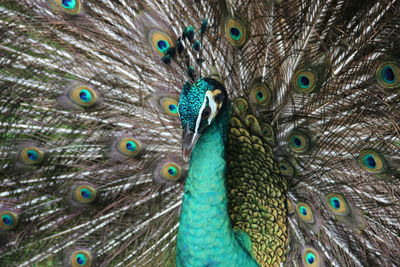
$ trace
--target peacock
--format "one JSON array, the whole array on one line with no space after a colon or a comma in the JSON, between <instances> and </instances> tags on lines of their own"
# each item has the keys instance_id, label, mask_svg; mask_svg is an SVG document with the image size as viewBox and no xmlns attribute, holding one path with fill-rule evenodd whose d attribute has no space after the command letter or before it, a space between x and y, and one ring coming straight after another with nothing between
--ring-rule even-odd
<instances>
[{"instance_id":1,"label":"peacock","mask_svg":"<svg viewBox=\"0 0 400 267\"><path fill-rule=\"evenodd\" d=\"M186 266L191 267L306 266L399 266L400 239L400 5L398 0L204 0L161 1L95 0L0 0L0 266L67 266L78 267L101 266Z\"/></svg>"}]
</instances>

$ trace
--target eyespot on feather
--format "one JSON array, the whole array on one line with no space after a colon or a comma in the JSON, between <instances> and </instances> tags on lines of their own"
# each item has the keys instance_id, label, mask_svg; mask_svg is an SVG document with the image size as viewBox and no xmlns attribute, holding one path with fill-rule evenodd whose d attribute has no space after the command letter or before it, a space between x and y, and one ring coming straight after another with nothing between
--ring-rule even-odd
<instances>
[{"instance_id":1,"label":"eyespot on feather","mask_svg":"<svg viewBox=\"0 0 400 267\"><path fill-rule=\"evenodd\" d=\"M265 85L264 84L256 83L251 90L251 98L253 101L255 103L263 106L271 104L272 100L272 93L270 89Z\"/></svg>"},{"instance_id":2,"label":"eyespot on feather","mask_svg":"<svg viewBox=\"0 0 400 267\"><path fill-rule=\"evenodd\" d=\"M225 21L224 29L226 38L230 44L238 48L243 47L248 40L249 34L248 30L245 24L240 19L231 17L228 17Z\"/></svg>"},{"instance_id":3,"label":"eyespot on feather","mask_svg":"<svg viewBox=\"0 0 400 267\"><path fill-rule=\"evenodd\" d=\"M45 152L40 149L40 148L32 146L28 146L21 149L21 151L19 153L19 160L22 164L27 165L37 165L43 162L45 156Z\"/></svg>"},{"instance_id":4,"label":"eyespot on feather","mask_svg":"<svg viewBox=\"0 0 400 267\"><path fill-rule=\"evenodd\" d=\"M315 249L311 248L307 248L303 250L301 258L302 258L302 262L305 267L316 267L320 266L320 258L319 254Z\"/></svg>"},{"instance_id":5,"label":"eyespot on feather","mask_svg":"<svg viewBox=\"0 0 400 267\"><path fill-rule=\"evenodd\" d=\"M328 194L326 198L326 202L329 208L334 214L342 216L346 216L350 214L350 210L348 205L343 195L335 193L330 193L332 194Z\"/></svg>"},{"instance_id":6,"label":"eyespot on feather","mask_svg":"<svg viewBox=\"0 0 400 267\"><path fill-rule=\"evenodd\" d=\"M81 0L48 0L51 6L56 9L59 10L60 10L67 14L72 15L77 15L81 13L82 9L82 5Z\"/></svg>"},{"instance_id":7,"label":"eyespot on feather","mask_svg":"<svg viewBox=\"0 0 400 267\"><path fill-rule=\"evenodd\" d=\"M384 159L382 155L375 151L370 149L366 149L361 151L358 158L358 163L360 164L361 168L370 173L376 174L385 172L387 168L387 164Z\"/></svg>"},{"instance_id":8,"label":"eyespot on feather","mask_svg":"<svg viewBox=\"0 0 400 267\"><path fill-rule=\"evenodd\" d=\"M305 222L310 224L315 222L313 212L308 204L307 204L303 202L299 202L296 206L296 212L299 218Z\"/></svg>"},{"instance_id":9,"label":"eyespot on feather","mask_svg":"<svg viewBox=\"0 0 400 267\"><path fill-rule=\"evenodd\" d=\"M71 89L68 95L70 100L77 105L84 108L90 107L94 106L97 102L98 98L96 93L95 90L85 85L80 85Z\"/></svg>"},{"instance_id":10,"label":"eyespot on feather","mask_svg":"<svg viewBox=\"0 0 400 267\"><path fill-rule=\"evenodd\" d=\"M296 153L304 153L310 151L311 147L311 140L310 136L303 131L299 130L295 130L289 135L288 139L288 143L290 150Z\"/></svg>"},{"instance_id":11,"label":"eyespot on feather","mask_svg":"<svg viewBox=\"0 0 400 267\"><path fill-rule=\"evenodd\" d=\"M138 156L141 152L143 148L143 147L142 143L138 140L132 137L125 137L123 138L117 142L117 148L119 152L126 156L130 157L134 157Z\"/></svg>"},{"instance_id":12,"label":"eyespot on feather","mask_svg":"<svg viewBox=\"0 0 400 267\"><path fill-rule=\"evenodd\" d=\"M292 81L293 86L294 90L298 93L304 94L308 94L311 93L317 89L317 82L318 76L316 72L314 70L310 69L301 69L296 72Z\"/></svg>"},{"instance_id":13,"label":"eyespot on feather","mask_svg":"<svg viewBox=\"0 0 400 267\"><path fill-rule=\"evenodd\" d=\"M177 164L173 162L167 162L169 163L165 163L160 169L160 174L161 178L162 178L169 181L175 181L179 180L182 176L182 171L181 167Z\"/></svg>"},{"instance_id":14,"label":"eyespot on feather","mask_svg":"<svg viewBox=\"0 0 400 267\"><path fill-rule=\"evenodd\" d=\"M80 249L71 253L70 257L69 258L69 265L72 267L88 267L92 266L93 261L93 257L92 253L88 250L84 249Z\"/></svg>"},{"instance_id":15,"label":"eyespot on feather","mask_svg":"<svg viewBox=\"0 0 400 267\"><path fill-rule=\"evenodd\" d=\"M174 46L173 42L170 36L166 33L160 30L151 30L148 35L149 41L154 51L158 53L161 57L165 56L169 50L173 48Z\"/></svg>"},{"instance_id":16,"label":"eyespot on feather","mask_svg":"<svg viewBox=\"0 0 400 267\"><path fill-rule=\"evenodd\" d=\"M75 187L74 186L73 193L73 198L77 203L84 204L88 204L94 202L97 196L97 190L93 187L91 185L87 185L83 184Z\"/></svg>"},{"instance_id":17,"label":"eyespot on feather","mask_svg":"<svg viewBox=\"0 0 400 267\"><path fill-rule=\"evenodd\" d=\"M163 111L168 115L176 117L179 117L178 106L178 102L176 99L168 97L165 97L160 99L160 104Z\"/></svg>"},{"instance_id":18,"label":"eyespot on feather","mask_svg":"<svg viewBox=\"0 0 400 267\"><path fill-rule=\"evenodd\" d=\"M7 210L3 210L1 211L0 212L0 230L7 231L7 230L11 230L17 226L19 218L18 214L14 212Z\"/></svg>"},{"instance_id":19,"label":"eyespot on feather","mask_svg":"<svg viewBox=\"0 0 400 267\"><path fill-rule=\"evenodd\" d=\"M390 89L399 87L400 85L400 64L394 61L386 61L379 65L376 70L375 75L377 82L382 86Z\"/></svg>"}]
</instances>

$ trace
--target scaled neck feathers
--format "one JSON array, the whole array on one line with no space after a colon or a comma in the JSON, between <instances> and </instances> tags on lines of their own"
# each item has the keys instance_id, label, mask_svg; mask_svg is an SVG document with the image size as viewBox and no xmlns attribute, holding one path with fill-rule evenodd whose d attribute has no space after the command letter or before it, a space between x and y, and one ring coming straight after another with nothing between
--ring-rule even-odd
<instances>
[{"instance_id":1,"label":"scaled neck feathers","mask_svg":"<svg viewBox=\"0 0 400 267\"><path fill-rule=\"evenodd\" d=\"M177 256L177 266L258 266L248 253L244 249L236 238L230 222L227 206L228 204L225 182L225 170L226 166L225 153L226 130L228 125L229 109L225 106L217 119L201 136L192 153L191 158L189 172L185 186L178 237Z\"/></svg>"}]
</instances>

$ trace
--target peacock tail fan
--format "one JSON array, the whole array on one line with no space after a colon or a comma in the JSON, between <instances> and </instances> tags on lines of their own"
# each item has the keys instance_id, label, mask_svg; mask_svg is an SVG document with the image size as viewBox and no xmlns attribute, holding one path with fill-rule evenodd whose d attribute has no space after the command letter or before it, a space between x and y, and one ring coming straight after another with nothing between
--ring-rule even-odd
<instances>
[{"instance_id":1,"label":"peacock tail fan","mask_svg":"<svg viewBox=\"0 0 400 267\"><path fill-rule=\"evenodd\" d=\"M0 0L0 266L176 266L180 215L195 225L201 223L182 215L181 208L186 196L190 169L181 145L184 134L181 101L183 92L198 88L213 91L202 98L187 100L190 107L204 109L200 101L206 100L209 113L201 116L224 116L228 126L223 130L226 168L222 171L229 225L234 240L250 259L261 266L397 266L400 252L400 51L400 4L398 0L367 1L327 0L248 0L169 1L81 0ZM209 250L215 255L206 262L177 262L184 266L221 266L222 259L231 257L201 245L187 255L206 255ZM223 113L214 112L222 102L228 106ZM199 243L205 235L202 229L196 229ZM223 243L215 239L215 247Z\"/></svg>"}]
</instances>

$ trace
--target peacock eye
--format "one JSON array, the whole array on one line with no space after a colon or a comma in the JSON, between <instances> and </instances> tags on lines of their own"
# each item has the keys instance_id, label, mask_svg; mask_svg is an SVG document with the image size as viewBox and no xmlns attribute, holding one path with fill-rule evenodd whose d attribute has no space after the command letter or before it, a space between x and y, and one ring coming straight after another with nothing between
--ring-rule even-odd
<instances>
[{"instance_id":1,"label":"peacock eye","mask_svg":"<svg viewBox=\"0 0 400 267\"><path fill-rule=\"evenodd\" d=\"M70 15L75 15L79 14L82 10L81 0L49 0L51 5L54 7L58 7L60 9L64 12Z\"/></svg>"},{"instance_id":2,"label":"peacock eye","mask_svg":"<svg viewBox=\"0 0 400 267\"><path fill-rule=\"evenodd\" d=\"M297 130L294 130L291 134L288 139L289 148L294 152L297 153L304 153L310 150L311 146L311 141L309 136L301 131Z\"/></svg>"},{"instance_id":3,"label":"peacock eye","mask_svg":"<svg viewBox=\"0 0 400 267\"><path fill-rule=\"evenodd\" d=\"M254 103L261 105L267 105L271 103L271 95L272 95L271 91L268 87L263 84L257 84L252 88L251 92L251 96L253 100Z\"/></svg>"},{"instance_id":4,"label":"peacock eye","mask_svg":"<svg viewBox=\"0 0 400 267\"><path fill-rule=\"evenodd\" d=\"M311 267L315 267L319 266L319 257L318 253L315 249L309 248L308 248L304 250L302 254L302 259L304 266Z\"/></svg>"},{"instance_id":5,"label":"peacock eye","mask_svg":"<svg viewBox=\"0 0 400 267\"><path fill-rule=\"evenodd\" d=\"M297 204L296 209L297 214L300 219L307 223L314 223L314 219L313 212L308 204L301 202Z\"/></svg>"},{"instance_id":6,"label":"peacock eye","mask_svg":"<svg viewBox=\"0 0 400 267\"><path fill-rule=\"evenodd\" d=\"M118 141L117 146L118 151L124 155L130 157L134 157L138 156L142 149L142 145L141 142L136 139L132 137L124 137Z\"/></svg>"},{"instance_id":7,"label":"peacock eye","mask_svg":"<svg viewBox=\"0 0 400 267\"><path fill-rule=\"evenodd\" d=\"M70 99L76 104L82 107L90 107L96 104L97 100L97 95L94 89L91 88L87 86L79 86L72 89L69 94Z\"/></svg>"},{"instance_id":8,"label":"peacock eye","mask_svg":"<svg viewBox=\"0 0 400 267\"><path fill-rule=\"evenodd\" d=\"M317 74L312 70L308 70L303 69L296 72L293 82L294 89L297 93L301 93L305 94L313 92L316 89L317 85Z\"/></svg>"},{"instance_id":9,"label":"peacock eye","mask_svg":"<svg viewBox=\"0 0 400 267\"><path fill-rule=\"evenodd\" d=\"M161 99L160 102L161 107L166 114L172 116L177 117L179 116L178 107L178 102L176 99L168 97L165 97Z\"/></svg>"},{"instance_id":10,"label":"peacock eye","mask_svg":"<svg viewBox=\"0 0 400 267\"><path fill-rule=\"evenodd\" d=\"M37 165L41 163L44 159L44 152L40 149L36 147L30 146L31 147L26 147L21 150L19 154L19 158L22 163L26 165Z\"/></svg>"},{"instance_id":11,"label":"peacock eye","mask_svg":"<svg viewBox=\"0 0 400 267\"><path fill-rule=\"evenodd\" d=\"M242 21L237 18L228 18L225 23L225 35L227 39L233 46L237 47L241 47L247 42L248 38L248 33L247 29L245 25Z\"/></svg>"},{"instance_id":12,"label":"peacock eye","mask_svg":"<svg viewBox=\"0 0 400 267\"><path fill-rule=\"evenodd\" d=\"M77 186L74 190L74 194L73 194L75 201L79 202L80 203L87 204L93 202L96 198L97 194L97 190L91 186L89 185L79 185L81 186Z\"/></svg>"},{"instance_id":13,"label":"peacock eye","mask_svg":"<svg viewBox=\"0 0 400 267\"><path fill-rule=\"evenodd\" d=\"M326 199L329 209L335 214L343 216L350 214L350 210L345 199L342 195L334 193L330 194L328 194Z\"/></svg>"},{"instance_id":14,"label":"peacock eye","mask_svg":"<svg viewBox=\"0 0 400 267\"><path fill-rule=\"evenodd\" d=\"M165 164L161 167L160 174L162 178L171 181L175 181L181 178L182 174L182 172L181 168L178 164L171 162Z\"/></svg>"},{"instance_id":15,"label":"peacock eye","mask_svg":"<svg viewBox=\"0 0 400 267\"><path fill-rule=\"evenodd\" d=\"M211 112L211 111L210 107L206 107L203 111L201 117L203 118L201 119L205 119L208 118Z\"/></svg>"},{"instance_id":16,"label":"peacock eye","mask_svg":"<svg viewBox=\"0 0 400 267\"><path fill-rule=\"evenodd\" d=\"M375 76L376 76L378 83L387 88L395 88L400 86L400 68L397 62L386 62L382 64L377 68Z\"/></svg>"},{"instance_id":17,"label":"peacock eye","mask_svg":"<svg viewBox=\"0 0 400 267\"><path fill-rule=\"evenodd\" d=\"M90 251L82 249L78 250L77 250L71 254L70 259L70 265L74 267L88 267L92 266L93 258L92 254Z\"/></svg>"},{"instance_id":18,"label":"peacock eye","mask_svg":"<svg viewBox=\"0 0 400 267\"><path fill-rule=\"evenodd\" d=\"M62 0L61 2L63 7L67 9L73 9L75 8L77 4L76 0Z\"/></svg>"},{"instance_id":19,"label":"peacock eye","mask_svg":"<svg viewBox=\"0 0 400 267\"><path fill-rule=\"evenodd\" d=\"M87 260L86 256L84 254L80 253L76 255L76 263L80 265L82 265L86 264Z\"/></svg>"},{"instance_id":20,"label":"peacock eye","mask_svg":"<svg viewBox=\"0 0 400 267\"><path fill-rule=\"evenodd\" d=\"M1 211L0 214L0 229L3 230L10 230L14 228L17 225L18 221L18 216L16 213L9 211Z\"/></svg>"},{"instance_id":21,"label":"peacock eye","mask_svg":"<svg viewBox=\"0 0 400 267\"><path fill-rule=\"evenodd\" d=\"M153 48L155 52L156 52L161 56L165 56L173 47L173 42L171 37L166 33L160 30L153 30L149 32L149 41Z\"/></svg>"},{"instance_id":22,"label":"peacock eye","mask_svg":"<svg viewBox=\"0 0 400 267\"><path fill-rule=\"evenodd\" d=\"M363 169L371 173L381 173L385 171L386 169L386 164L382 156L378 153L372 150L364 150L362 151L361 151L358 159L359 163Z\"/></svg>"}]
</instances>

